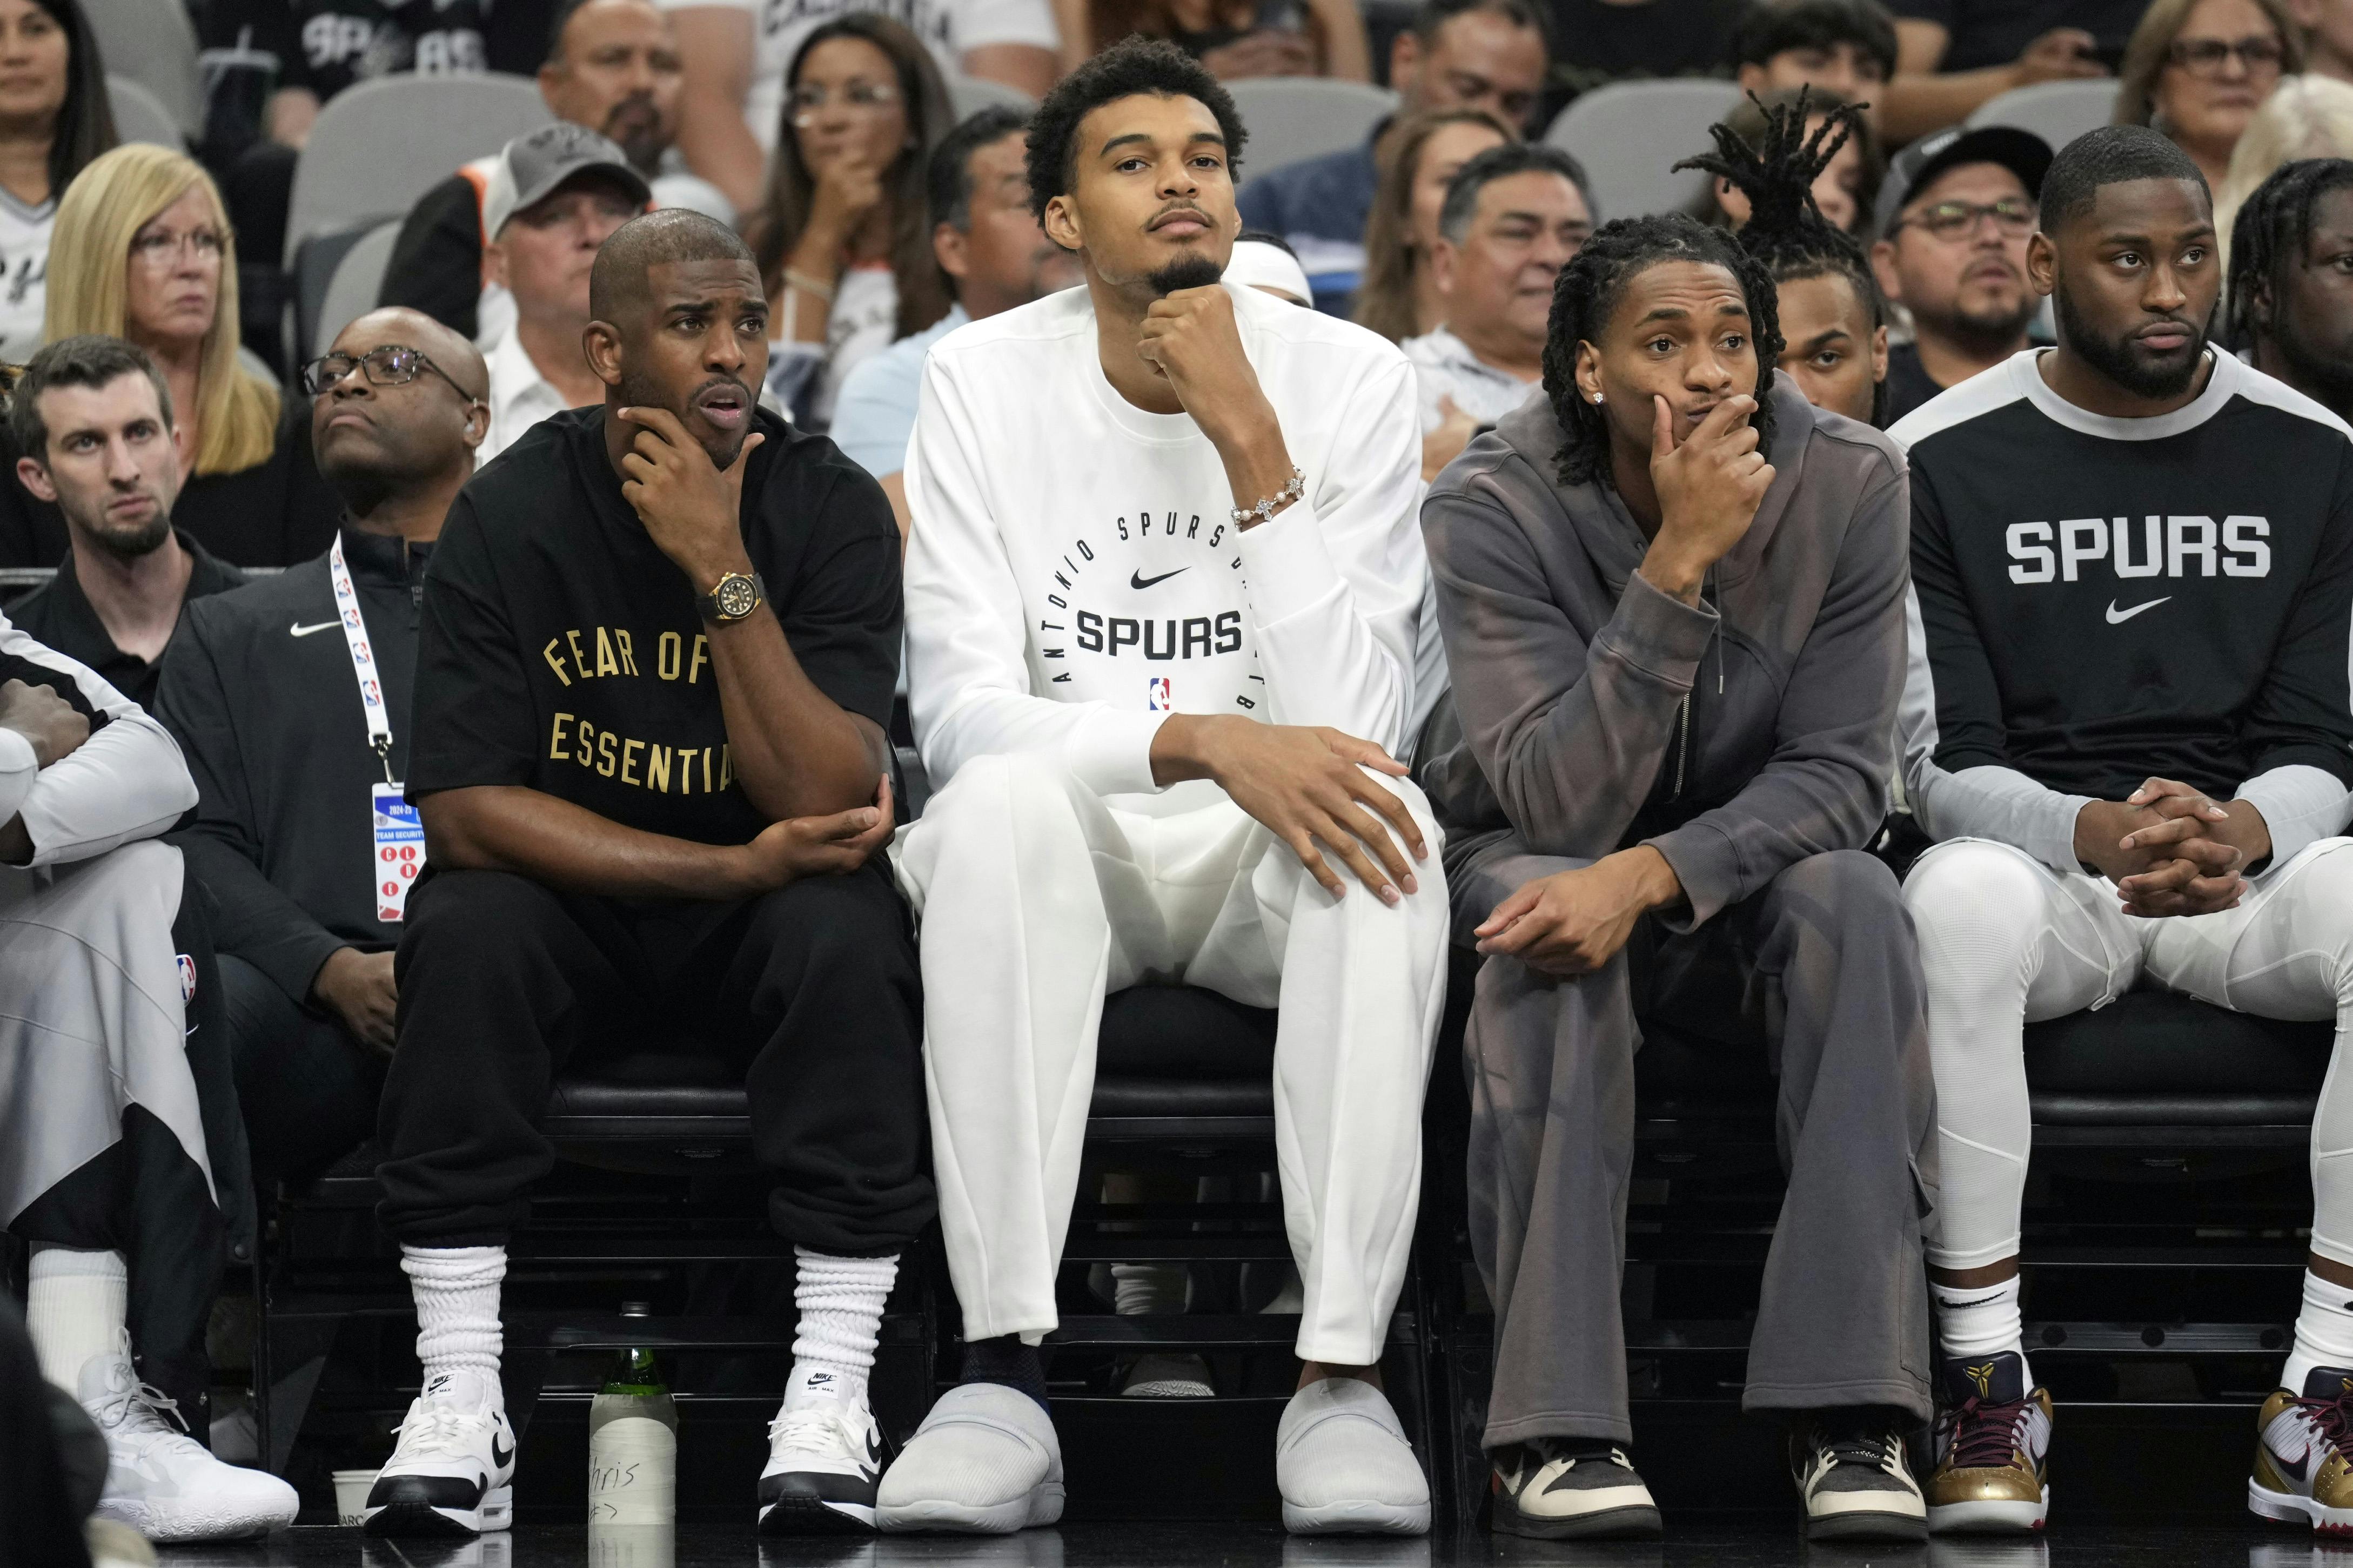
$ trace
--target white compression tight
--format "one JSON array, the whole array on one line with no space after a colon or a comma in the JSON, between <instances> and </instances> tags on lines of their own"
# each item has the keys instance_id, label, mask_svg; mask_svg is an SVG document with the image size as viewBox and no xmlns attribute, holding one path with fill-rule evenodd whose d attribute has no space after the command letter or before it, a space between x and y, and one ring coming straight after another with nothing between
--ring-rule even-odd
<instances>
[{"instance_id":1,"label":"white compression tight","mask_svg":"<svg viewBox=\"0 0 2353 1568\"><path fill-rule=\"evenodd\" d=\"M2088 874L2054 872L2010 846L1974 838L1948 841L1924 855L1905 881L1905 898L1917 928L1937 1098L1942 1192L1939 1228L1927 1252L1932 1266L1953 1270L1980 1268L2016 1255L2031 1124L2022 1054L2022 1026L2105 1004L2146 975L2156 984L2238 1011L2281 1019L2335 1019L2338 1044L2318 1103L2310 1156L2316 1205L2312 1251L2353 1267L2353 1084L2346 1080L2344 1043L2353 1007L2353 838L2316 842L2251 889L2238 909L2203 917L2144 920L2124 915L2112 885Z\"/></svg>"}]
</instances>

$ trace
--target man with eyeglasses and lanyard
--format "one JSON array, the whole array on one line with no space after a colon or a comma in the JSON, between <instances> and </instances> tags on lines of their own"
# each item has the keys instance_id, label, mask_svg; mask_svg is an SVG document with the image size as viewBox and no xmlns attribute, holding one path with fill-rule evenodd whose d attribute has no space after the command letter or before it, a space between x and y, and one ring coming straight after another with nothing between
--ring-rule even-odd
<instances>
[{"instance_id":1,"label":"man with eyeglasses and lanyard","mask_svg":"<svg viewBox=\"0 0 2353 1568\"><path fill-rule=\"evenodd\" d=\"M1946 390L2000 363L2029 345L2028 331L2042 300L2028 284L2025 265L2028 239L2034 230L2040 187L2053 155L2048 144L2030 132L2006 127L1945 131L1915 142L1894 159L1878 194L1873 264L1883 294L1910 312L1915 341L1890 347L1886 380L1886 419L1890 425Z\"/></svg>"},{"instance_id":2,"label":"man with eyeglasses and lanyard","mask_svg":"<svg viewBox=\"0 0 2353 1568\"><path fill-rule=\"evenodd\" d=\"M343 524L326 555L190 607L166 656L157 713L179 741L199 788L196 814L173 838L216 901L216 941L238 1091L257 1172L264 1180L317 1170L368 1137L395 1031L394 955L407 888L422 865L422 835L400 797L425 561L452 500L470 475L488 419L483 360L461 337L417 311L392 308L360 317L303 374L319 468L345 502Z\"/></svg>"}]
</instances>

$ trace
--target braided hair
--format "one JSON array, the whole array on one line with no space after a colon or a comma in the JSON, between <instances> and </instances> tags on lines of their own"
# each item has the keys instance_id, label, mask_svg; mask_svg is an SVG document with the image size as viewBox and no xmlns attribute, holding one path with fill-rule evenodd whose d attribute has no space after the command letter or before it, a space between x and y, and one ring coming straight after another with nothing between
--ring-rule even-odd
<instances>
[{"instance_id":1,"label":"braided hair","mask_svg":"<svg viewBox=\"0 0 2353 1568\"><path fill-rule=\"evenodd\" d=\"M1748 423L1757 431L1760 450L1769 450L1774 435L1773 377L1783 345L1778 328L1775 286L1766 268L1730 234L1678 212L1613 220L1598 229L1556 279L1546 344L1542 357L1544 388L1563 437L1557 471L1561 483L1613 485L1608 422L1603 410L1580 397L1574 376L1580 342L1599 342L1630 279L1655 264L1682 261L1717 265L1732 273L1747 305L1758 371L1753 392L1758 405Z\"/></svg>"},{"instance_id":2,"label":"braided hair","mask_svg":"<svg viewBox=\"0 0 2353 1568\"><path fill-rule=\"evenodd\" d=\"M2339 158L2312 158L2284 163L2246 199L2232 224L2227 299L2228 341L2238 348L2252 348L2258 327L2255 316L2258 296L2267 299L2275 313L2287 286L2290 270L2303 264L2311 236L2314 212L2322 195L2333 190L2353 186L2353 162Z\"/></svg>"}]
</instances>

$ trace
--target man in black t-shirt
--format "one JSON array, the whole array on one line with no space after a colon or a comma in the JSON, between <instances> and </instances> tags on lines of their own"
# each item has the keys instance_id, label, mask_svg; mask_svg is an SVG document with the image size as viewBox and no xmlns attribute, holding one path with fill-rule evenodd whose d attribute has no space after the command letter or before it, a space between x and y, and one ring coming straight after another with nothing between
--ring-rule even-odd
<instances>
[{"instance_id":1,"label":"man in black t-shirt","mask_svg":"<svg viewBox=\"0 0 2353 1568\"><path fill-rule=\"evenodd\" d=\"M383 1223L399 1240L417 1300L425 1387L364 1509L375 1535L501 1530L510 1520L513 1445L497 1381L504 1242L554 1156L537 1127L557 1067L606 1051L675 1050L682 1035L709 1042L744 1075L756 1154L774 1177L769 1215L799 1256L795 1365L760 1487L763 1531L870 1526L879 1445L864 1387L898 1255L932 1217L932 1188L923 1163L918 976L908 917L878 850L892 833L886 734L900 640L899 532L881 488L821 438L798 435L755 405L769 340L765 293L749 253L731 231L697 213L668 209L617 230L596 262L584 348L607 402L545 420L471 481L451 507L426 577L406 790L421 818L429 868L412 892L397 958L398 1037L381 1118Z\"/></svg>"}]
</instances>

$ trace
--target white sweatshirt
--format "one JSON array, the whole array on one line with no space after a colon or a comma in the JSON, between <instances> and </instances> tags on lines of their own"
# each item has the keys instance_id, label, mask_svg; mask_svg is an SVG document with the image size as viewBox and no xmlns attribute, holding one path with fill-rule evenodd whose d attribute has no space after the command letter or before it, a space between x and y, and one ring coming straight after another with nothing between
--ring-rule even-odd
<instances>
[{"instance_id":1,"label":"white sweatshirt","mask_svg":"<svg viewBox=\"0 0 2353 1568\"><path fill-rule=\"evenodd\" d=\"M1247 289L1230 289L1244 346L1306 483L1303 498L1265 523L1238 531L1228 516L1235 502L1219 457L1188 414L1152 415L1127 403L1103 375L1090 293L1079 287L957 330L931 348L904 474L913 527L905 570L909 687L915 735L931 781L943 787L969 757L1014 752L1050 752L1104 796L1153 795L1149 747L1168 713L1238 713L1272 723L1332 726L1400 753L1411 702L1413 655L1428 568L1418 526L1420 447L1413 370L1395 346L1360 328ZM1201 804L1192 790L1177 800L1125 805L1157 814Z\"/></svg>"},{"instance_id":2,"label":"white sweatshirt","mask_svg":"<svg viewBox=\"0 0 2353 1568\"><path fill-rule=\"evenodd\" d=\"M197 799L196 788L176 742L160 723L87 667L42 645L0 616L0 677L49 686L89 715L109 718L78 750L45 769L38 767L32 744L16 731L0 730L0 824L21 815L35 851L28 865L37 868L92 858L127 842L164 833Z\"/></svg>"}]
</instances>

